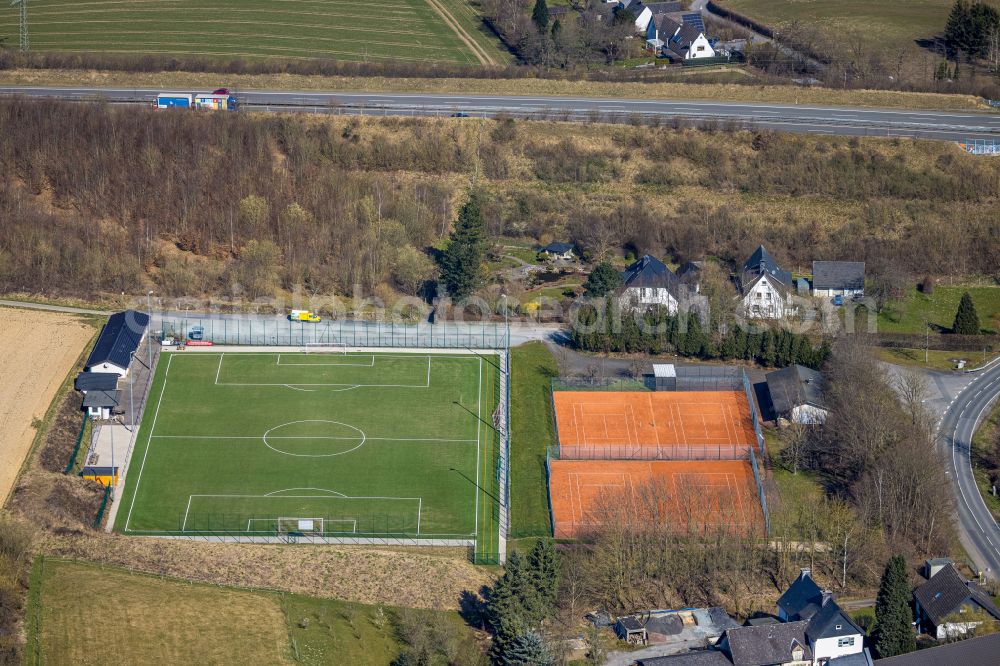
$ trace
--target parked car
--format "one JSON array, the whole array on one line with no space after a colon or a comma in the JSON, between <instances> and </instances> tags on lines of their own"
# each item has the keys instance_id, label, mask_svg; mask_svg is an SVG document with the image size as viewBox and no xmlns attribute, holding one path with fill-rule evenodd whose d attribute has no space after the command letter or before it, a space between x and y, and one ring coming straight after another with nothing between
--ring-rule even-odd
<instances>
[{"instance_id":1,"label":"parked car","mask_svg":"<svg viewBox=\"0 0 1000 666\"><path fill-rule=\"evenodd\" d=\"M204 336L204 328L201 326L193 326L190 330L187 337L191 340L202 340Z\"/></svg>"},{"instance_id":2,"label":"parked car","mask_svg":"<svg viewBox=\"0 0 1000 666\"><path fill-rule=\"evenodd\" d=\"M833 297L832 302L834 306L838 306L839 307L843 305L843 299L842 295L837 295Z\"/></svg>"},{"instance_id":3,"label":"parked car","mask_svg":"<svg viewBox=\"0 0 1000 666\"><path fill-rule=\"evenodd\" d=\"M465 118L470 117L468 113L462 112L456 112L451 114L451 117L456 118Z\"/></svg>"},{"instance_id":4,"label":"parked car","mask_svg":"<svg viewBox=\"0 0 1000 666\"><path fill-rule=\"evenodd\" d=\"M219 95L229 95L230 93L229 89L227 88L219 88L215 90L214 90L212 94Z\"/></svg>"}]
</instances>

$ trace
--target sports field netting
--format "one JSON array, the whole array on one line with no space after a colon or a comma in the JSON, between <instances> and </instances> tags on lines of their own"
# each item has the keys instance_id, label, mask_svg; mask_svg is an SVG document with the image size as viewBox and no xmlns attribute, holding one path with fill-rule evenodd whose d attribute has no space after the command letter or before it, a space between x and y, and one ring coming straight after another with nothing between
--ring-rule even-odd
<instances>
[{"instance_id":1,"label":"sports field netting","mask_svg":"<svg viewBox=\"0 0 1000 666\"><path fill-rule=\"evenodd\" d=\"M750 409L743 391L629 392L555 391L553 397L558 433L557 457L561 459L678 460L736 460L746 458L748 450L756 441Z\"/></svg>"},{"instance_id":2,"label":"sports field netting","mask_svg":"<svg viewBox=\"0 0 1000 666\"><path fill-rule=\"evenodd\" d=\"M308 525L304 535L329 539L395 538L420 542L477 543L477 549L497 550L498 498L502 493L497 467L501 438L491 419L501 395L497 355L468 352L450 354L289 352L176 352L165 353L160 359L130 462L114 528L125 534L240 537L276 537L295 534L297 525Z\"/></svg>"},{"instance_id":3,"label":"sports field netting","mask_svg":"<svg viewBox=\"0 0 1000 666\"><path fill-rule=\"evenodd\" d=\"M583 538L598 527L620 522L634 528L643 525L669 526L688 533L699 534L715 529L729 529L743 534L763 528L763 518L750 465L745 461L692 462L688 461L613 461L549 460L550 496L554 533L557 538Z\"/></svg>"}]
</instances>

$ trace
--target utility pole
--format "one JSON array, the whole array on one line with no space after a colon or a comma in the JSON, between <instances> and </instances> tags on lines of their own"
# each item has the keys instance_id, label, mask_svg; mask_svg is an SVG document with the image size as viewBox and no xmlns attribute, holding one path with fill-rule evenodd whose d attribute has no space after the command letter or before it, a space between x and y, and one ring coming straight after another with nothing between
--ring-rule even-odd
<instances>
[{"instance_id":1,"label":"utility pole","mask_svg":"<svg viewBox=\"0 0 1000 666\"><path fill-rule=\"evenodd\" d=\"M25 53L29 51L29 42L27 12L27 0L12 0L11 7L19 6L19 47L21 52Z\"/></svg>"}]
</instances>

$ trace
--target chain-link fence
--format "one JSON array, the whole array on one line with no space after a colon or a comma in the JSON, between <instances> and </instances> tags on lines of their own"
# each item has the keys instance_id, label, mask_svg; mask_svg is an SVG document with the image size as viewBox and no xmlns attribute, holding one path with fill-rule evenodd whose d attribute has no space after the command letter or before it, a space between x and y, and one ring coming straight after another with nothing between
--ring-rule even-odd
<instances>
[{"instance_id":1,"label":"chain-link fence","mask_svg":"<svg viewBox=\"0 0 1000 666\"><path fill-rule=\"evenodd\" d=\"M334 320L311 323L291 320L287 318L241 317L201 317L196 315L177 317L166 315L158 320L160 338L172 337L182 344L187 342L253 346L335 346L354 347L507 349L509 345L509 330L504 324L489 322L447 322L439 324L401 324L380 321Z\"/></svg>"},{"instance_id":2,"label":"chain-link fence","mask_svg":"<svg viewBox=\"0 0 1000 666\"><path fill-rule=\"evenodd\" d=\"M748 445L738 444L704 445L693 446L689 445L626 444L622 445L573 445L561 444L549 447L549 456L556 460L616 460L649 461L653 460L672 461L698 461L739 460L745 458L752 447Z\"/></svg>"}]
</instances>

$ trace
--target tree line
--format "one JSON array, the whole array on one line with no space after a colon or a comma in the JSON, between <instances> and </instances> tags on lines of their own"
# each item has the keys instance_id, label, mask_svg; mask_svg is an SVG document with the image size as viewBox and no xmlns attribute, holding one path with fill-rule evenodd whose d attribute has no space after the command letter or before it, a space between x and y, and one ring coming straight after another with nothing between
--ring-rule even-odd
<instances>
[{"instance_id":1,"label":"tree line","mask_svg":"<svg viewBox=\"0 0 1000 666\"><path fill-rule=\"evenodd\" d=\"M262 298L299 287L308 294L352 294L355 287L390 299L394 294L431 295L442 268L439 256L475 180L485 251L508 237L546 243L555 236L574 242L591 260L648 253L678 261L713 256L723 265L738 266L758 243L765 243L782 265L795 270L817 257L865 260L875 273L891 266L908 275L998 275L1000 221L994 213L1000 193L1000 165L959 154L950 144L877 143L748 132L692 131L671 127L558 125L501 120L470 123L445 119L361 119L172 113L90 104L38 103L17 99L0 101L0 124L18 130L0 135L0 163L8 176L0 182L0 290L85 296L156 288L161 294ZM748 201L774 202L781 219L765 219ZM711 311L725 311L725 299L718 295ZM832 218L817 222L816 211L833 212ZM793 198L810 206L785 206Z\"/></svg>"},{"instance_id":2,"label":"tree line","mask_svg":"<svg viewBox=\"0 0 1000 666\"><path fill-rule=\"evenodd\" d=\"M720 330L705 329L697 313L670 314L665 308L654 308L648 311L621 311L615 299L609 297L602 305L588 304L581 307L570 335L571 343L583 351L659 354L670 353L706 360L744 360L770 367L800 364L815 368L820 367L830 353L829 343L824 340L815 346L808 336L783 329L755 331L736 325Z\"/></svg>"}]
</instances>

